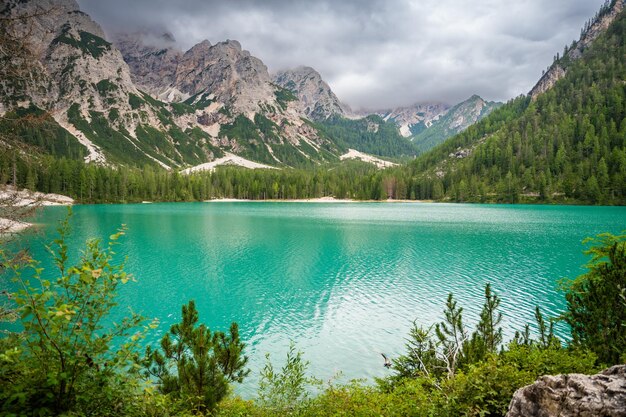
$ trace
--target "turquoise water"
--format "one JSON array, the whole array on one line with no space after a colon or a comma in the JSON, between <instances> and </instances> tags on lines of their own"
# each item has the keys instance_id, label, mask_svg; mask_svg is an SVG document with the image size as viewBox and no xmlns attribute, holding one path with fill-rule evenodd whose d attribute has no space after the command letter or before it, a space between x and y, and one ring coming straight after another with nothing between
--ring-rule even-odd
<instances>
[{"instance_id":1,"label":"turquoise water","mask_svg":"<svg viewBox=\"0 0 626 417\"><path fill-rule=\"evenodd\" d=\"M211 203L75 206L70 246L76 254L87 237L107 237L123 223L129 231L117 253L128 257L127 270L135 275L137 282L125 285L120 292L119 303L147 316L160 318L161 326L147 341L155 344L170 325L180 319L180 305L195 298L201 320L211 327L226 330L232 320L239 323L250 359L251 377L237 390L245 396L254 395L266 351L281 365L291 339L303 351L313 375L326 380L341 370L344 379L381 377L386 374L380 351L394 356L403 353L405 338L413 320L427 327L440 319L447 293L453 292L463 306L466 323L474 325L483 302L483 286L489 281L502 299L503 325L507 338L533 320L534 305L541 305L546 314L555 315L564 309L564 299L556 289L559 278L579 275L586 260L581 242L585 237L608 231L616 233L626 228L626 207L594 207L352 203L346 204L286 203ZM50 207L37 218L40 233L27 237L35 257L45 257L43 243L49 241L56 222L66 214L66 208Z\"/></svg>"}]
</instances>

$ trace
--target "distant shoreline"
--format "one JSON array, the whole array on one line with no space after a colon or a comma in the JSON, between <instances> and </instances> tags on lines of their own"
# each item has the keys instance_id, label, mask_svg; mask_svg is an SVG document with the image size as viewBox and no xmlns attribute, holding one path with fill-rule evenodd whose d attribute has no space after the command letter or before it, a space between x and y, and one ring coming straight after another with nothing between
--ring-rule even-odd
<instances>
[{"instance_id":1,"label":"distant shoreline","mask_svg":"<svg viewBox=\"0 0 626 417\"><path fill-rule=\"evenodd\" d=\"M333 197L320 197L322 198L300 199L245 199L223 198L205 200L202 202L214 203L249 202L263 202L307 203L434 203L434 200L394 200L390 199L386 200L365 200L343 199L337 199Z\"/></svg>"}]
</instances>

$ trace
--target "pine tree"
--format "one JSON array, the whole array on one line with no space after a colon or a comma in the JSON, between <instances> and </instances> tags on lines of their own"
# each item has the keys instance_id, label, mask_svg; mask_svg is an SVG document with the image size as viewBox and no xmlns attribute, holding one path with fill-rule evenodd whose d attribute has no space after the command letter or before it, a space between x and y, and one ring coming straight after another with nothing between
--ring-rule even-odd
<instances>
[{"instance_id":1,"label":"pine tree","mask_svg":"<svg viewBox=\"0 0 626 417\"><path fill-rule=\"evenodd\" d=\"M463 355L462 347L467 338L467 332L463 326L462 317L463 307L457 307L457 302L454 298L452 292L447 297L446 306L444 312L445 320L435 326L435 332L436 335L442 348L442 359L445 365L449 377L453 376Z\"/></svg>"},{"instance_id":2,"label":"pine tree","mask_svg":"<svg viewBox=\"0 0 626 417\"><path fill-rule=\"evenodd\" d=\"M165 394L172 394L184 402L190 402L194 408L201 411L212 410L220 400L227 395L229 382L241 382L250 372L245 368L248 358L243 355L244 343L240 341L237 323L232 323L229 336L219 331L213 332L203 324L198 325L198 313L193 300L182 307L182 322L171 326L170 331L161 341L161 350L154 350L147 348L144 363L147 377L157 378L160 391Z\"/></svg>"}]
</instances>

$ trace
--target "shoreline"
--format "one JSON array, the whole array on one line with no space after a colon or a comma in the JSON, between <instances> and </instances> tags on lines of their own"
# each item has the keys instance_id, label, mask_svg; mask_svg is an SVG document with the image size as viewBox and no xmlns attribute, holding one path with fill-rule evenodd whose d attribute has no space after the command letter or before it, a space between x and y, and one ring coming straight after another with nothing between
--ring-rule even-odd
<instances>
[{"instance_id":1,"label":"shoreline","mask_svg":"<svg viewBox=\"0 0 626 417\"><path fill-rule=\"evenodd\" d=\"M18 190L11 186L0 187L0 208L5 207L9 207L15 209L24 209L29 210L47 206L69 206L75 204L75 200L70 197L58 194L49 194L38 192L34 192L26 189ZM0 217L0 235L15 234L19 233L35 225L34 224L17 220ZM22 217L17 214L16 217Z\"/></svg>"},{"instance_id":2,"label":"shoreline","mask_svg":"<svg viewBox=\"0 0 626 417\"><path fill-rule=\"evenodd\" d=\"M301 199L245 199L223 198L219 198L202 201L206 203L225 203L248 202L258 202L287 203L435 203L435 200L394 200L390 199L386 200L365 200L343 199L337 199L333 197L319 197L321 198Z\"/></svg>"}]
</instances>

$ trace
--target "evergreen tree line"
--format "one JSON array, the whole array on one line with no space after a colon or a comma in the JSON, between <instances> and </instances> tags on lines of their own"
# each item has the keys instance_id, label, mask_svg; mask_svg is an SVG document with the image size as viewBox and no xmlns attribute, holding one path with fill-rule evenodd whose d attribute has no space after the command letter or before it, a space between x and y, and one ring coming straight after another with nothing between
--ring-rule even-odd
<instances>
[{"instance_id":1,"label":"evergreen tree line","mask_svg":"<svg viewBox=\"0 0 626 417\"><path fill-rule=\"evenodd\" d=\"M152 166L141 168L119 166L115 168L95 165L64 158L41 157L35 161L31 158L25 159L18 153L6 152L0 155L0 183L11 184L37 191L68 195L83 203L107 203L153 201L201 201L217 198L232 198L258 200L295 199L305 199L332 196L338 198L351 198L361 200L379 200L388 198L388 188L382 187L389 182L386 172L378 170L370 165L358 162L349 162L330 169L326 167L313 170L283 169L271 169L254 170L232 167L221 167L214 171L189 174L168 171Z\"/></svg>"},{"instance_id":2,"label":"evergreen tree line","mask_svg":"<svg viewBox=\"0 0 626 417\"><path fill-rule=\"evenodd\" d=\"M626 77L626 17L622 14L610 28L585 51L581 59L571 61L567 56L558 63L567 70L567 75L534 101L527 97L514 99L488 117L412 163L409 175L419 178L418 182L430 177L445 197L459 201L497 201L516 202L531 198L546 202L551 201L573 200L595 204L624 204L626 200L626 88L624 84Z\"/></svg>"},{"instance_id":3,"label":"evergreen tree line","mask_svg":"<svg viewBox=\"0 0 626 417\"><path fill-rule=\"evenodd\" d=\"M298 199L330 196L363 200L407 199L466 202L626 204L626 18L624 13L575 60L565 55L557 63L568 72L554 87L536 98L520 97L514 99L465 131L406 165L381 171L355 163L309 165L301 169L259 170L251 171L241 168L220 168L216 172L187 175L166 171L156 165L140 168L127 165L114 168L85 165L81 161L84 151L59 127L37 111L27 110L15 114L21 121L0 120L6 149L0 153L0 184L10 183L40 191L67 194L82 202L193 201L220 197L250 199ZM353 147L373 153L398 156L411 154L411 150L397 145L404 140L390 124L375 116L354 121L335 118L315 125L319 132L343 147ZM12 138L56 157L35 156L31 149L24 151L22 146L10 146ZM43 127L33 127L29 120L43 117ZM243 130L230 126L236 137L249 135ZM609 2L600 13L606 13ZM266 125L268 135L273 131Z\"/></svg>"}]
</instances>

